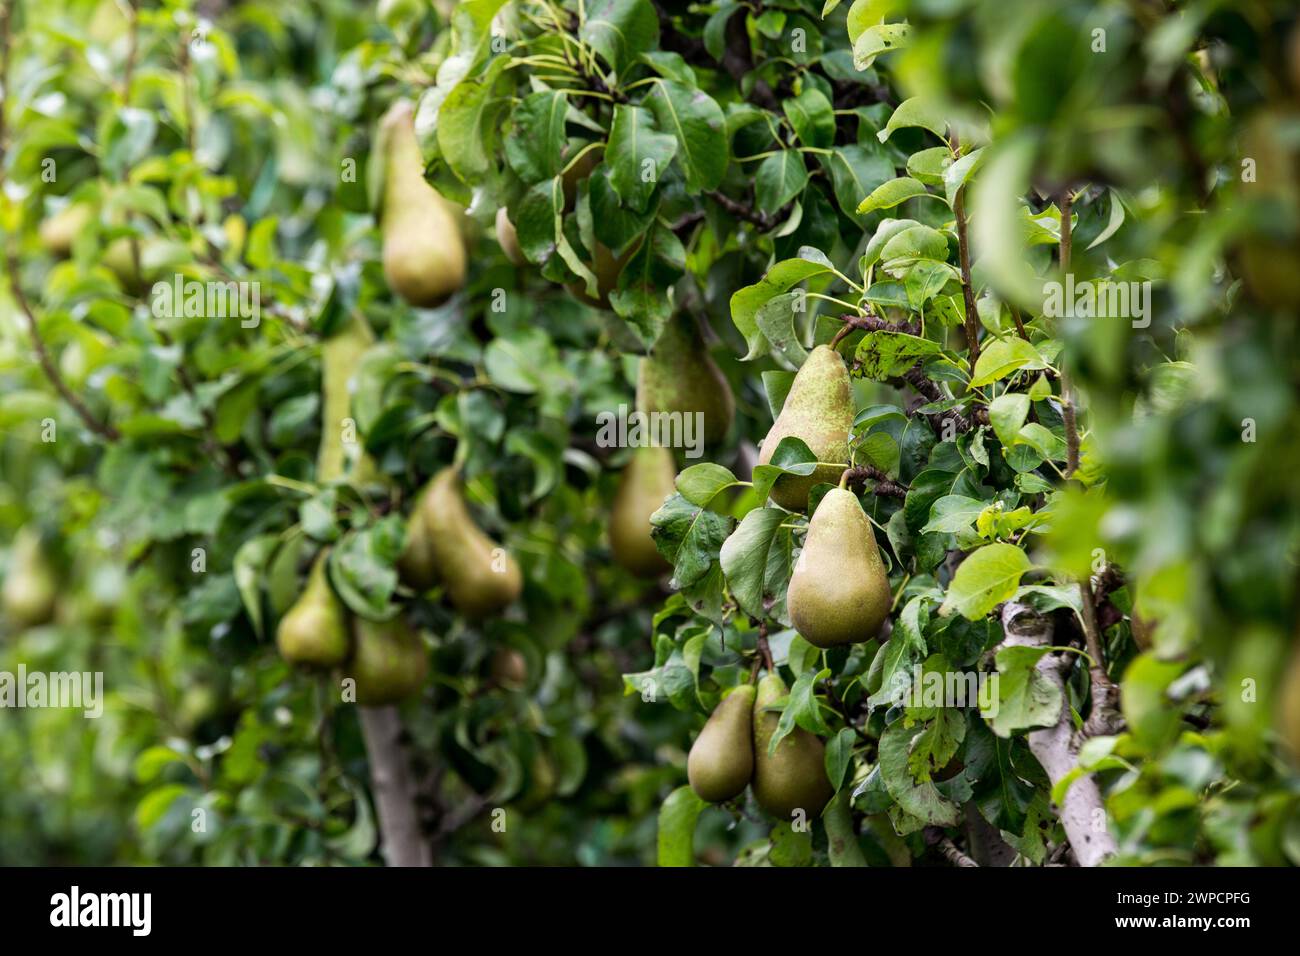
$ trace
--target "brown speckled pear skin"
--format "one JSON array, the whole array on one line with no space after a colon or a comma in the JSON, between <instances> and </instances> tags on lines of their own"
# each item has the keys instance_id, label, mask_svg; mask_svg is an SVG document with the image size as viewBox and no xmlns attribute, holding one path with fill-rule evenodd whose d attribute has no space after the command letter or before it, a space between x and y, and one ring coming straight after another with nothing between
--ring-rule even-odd
<instances>
[{"instance_id":1,"label":"brown speckled pear skin","mask_svg":"<svg viewBox=\"0 0 1300 956\"><path fill-rule=\"evenodd\" d=\"M774 734L780 718L779 712L764 710L786 694L787 690L779 675L769 673L759 681L754 707L754 772L752 786L755 797L764 810L775 818L789 822L795 809L802 809L809 820L819 815L833 794L833 789L827 776L824 762L825 750L823 742L816 736L798 727L781 740L774 755L768 756L768 745Z\"/></svg>"},{"instance_id":2,"label":"brown speckled pear skin","mask_svg":"<svg viewBox=\"0 0 1300 956\"><path fill-rule=\"evenodd\" d=\"M853 425L854 410L852 390L847 368L838 353L825 344L812 351L796 375L781 412L762 443L759 464L768 463L782 439L793 436L804 441L820 462L839 463L848 462L848 437ZM782 475L774 485L770 495L774 502L790 511L804 511L811 488L818 483L838 484L842 469L826 465L818 467L810 476Z\"/></svg>"},{"instance_id":3,"label":"brown speckled pear skin","mask_svg":"<svg viewBox=\"0 0 1300 956\"><path fill-rule=\"evenodd\" d=\"M705 724L690 751L687 765L689 785L702 800L714 803L730 800L742 793L751 779L754 764L753 741L753 708L756 692L754 685L745 684L737 687L720 702Z\"/></svg>"},{"instance_id":4,"label":"brown speckled pear skin","mask_svg":"<svg viewBox=\"0 0 1300 956\"><path fill-rule=\"evenodd\" d=\"M362 619L355 619L355 645L352 657L343 669L343 676L353 678L356 683L356 703L365 706L382 706L396 703L416 693L422 686L428 671L428 656L424 641L399 617L387 622L373 622Z\"/></svg>"},{"instance_id":5,"label":"brown speckled pear skin","mask_svg":"<svg viewBox=\"0 0 1300 956\"><path fill-rule=\"evenodd\" d=\"M706 446L715 446L725 439L734 417L734 398L729 384L707 350L694 319L688 315L671 317L648 355L640 361L637 388L637 409L648 413L659 412L703 415L703 440Z\"/></svg>"},{"instance_id":6,"label":"brown speckled pear skin","mask_svg":"<svg viewBox=\"0 0 1300 956\"><path fill-rule=\"evenodd\" d=\"M787 592L787 606L796 631L813 645L822 648L865 641L876 636L891 608L891 590L872 528L854 493L837 487L824 494L812 517L800 557L796 561Z\"/></svg>"},{"instance_id":7,"label":"brown speckled pear skin","mask_svg":"<svg viewBox=\"0 0 1300 956\"><path fill-rule=\"evenodd\" d=\"M421 494L419 507L429 536L429 546L433 565L454 607L468 618L478 619L501 611L519 597L522 591L522 574L514 558L478 528L469 512L463 497L458 469L451 465L435 475Z\"/></svg>"},{"instance_id":8,"label":"brown speckled pear skin","mask_svg":"<svg viewBox=\"0 0 1300 956\"><path fill-rule=\"evenodd\" d=\"M1300 767L1300 641L1295 641L1281 681L1277 712L1279 735L1289 751L1294 762Z\"/></svg>"},{"instance_id":9,"label":"brown speckled pear skin","mask_svg":"<svg viewBox=\"0 0 1300 956\"><path fill-rule=\"evenodd\" d=\"M449 205L424 178L425 161L415 134L413 110L409 102L399 102L393 106L381 121L380 133L386 144L385 180L381 224L383 269L390 288L410 304L417 307L431 307L440 304L463 286L466 275L466 257L458 217Z\"/></svg>"},{"instance_id":10,"label":"brown speckled pear skin","mask_svg":"<svg viewBox=\"0 0 1300 956\"><path fill-rule=\"evenodd\" d=\"M616 561L627 570L641 577L655 577L670 571L670 565L659 553L651 536L650 518L675 491L676 468L672 450L663 447L643 446L634 449L630 460L624 470L611 507L609 529L611 549Z\"/></svg>"},{"instance_id":11,"label":"brown speckled pear skin","mask_svg":"<svg viewBox=\"0 0 1300 956\"><path fill-rule=\"evenodd\" d=\"M302 594L279 622L276 637L277 646L283 658L290 663L306 667L328 668L342 663L348 657L349 641L346 615L342 604L331 589L327 579L327 551L322 551L315 561Z\"/></svg>"}]
</instances>

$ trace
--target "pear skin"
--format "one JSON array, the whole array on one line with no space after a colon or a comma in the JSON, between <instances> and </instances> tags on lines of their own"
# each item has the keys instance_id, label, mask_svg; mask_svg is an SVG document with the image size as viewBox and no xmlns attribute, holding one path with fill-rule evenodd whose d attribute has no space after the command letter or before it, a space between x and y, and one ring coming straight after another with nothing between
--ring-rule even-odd
<instances>
[{"instance_id":1,"label":"pear skin","mask_svg":"<svg viewBox=\"0 0 1300 956\"><path fill-rule=\"evenodd\" d=\"M740 795L751 780L754 764L753 710L756 693L755 685L743 684L737 687L720 702L705 724L689 753L687 767L690 786L701 799L713 803L724 802Z\"/></svg>"},{"instance_id":2,"label":"pear skin","mask_svg":"<svg viewBox=\"0 0 1300 956\"><path fill-rule=\"evenodd\" d=\"M347 463L347 448L344 442L345 423L351 418L351 380L363 356L373 342L373 334L362 320L354 318L321 345L322 385L322 419L316 478L321 483L338 480L344 475ZM374 468L369 456L362 451L353 464L353 479L362 483L373 476Z\"/></svg>"},{"instance_id":3,"label":"pear skin","mask_svg":"<svg viewBox=\"0 0 1300 956\"><path fill-rule=\"evenodd\" d=\"M505 207L500 207L497 212L495 224L497 240L506 257L514 266L519 267L526 265L527 260L523 254L518 239L517 230L511 221Z\"/></svg>"},{"instance_id":4,"label":"pear skin","mask_svg":"<svg viewBox=\"0 0 1300 956\"><path fill-rule=\"evenodd\" d=\"M327 551L322 551L313 564L306 586L298 599L281 620L277 629L276 642L282 657L290 663L307 667L329 668L340 664L347 658L349 647L347 620L343 606L332 590L327 579Z\"/></svg>"},{"instance_id":5,"label":"pear skin","mask_svg":"<svg viewBox=\"0 0 1300 956\"><path fill-rule=\"evenodd\" d=\"M695 321L689 316L670 318L649 355L640 361L637 388L637 408L648 413L702 414L704 444L711 446L719 444L725 439L734 417L735 404L730 386L708 352Z\"/></svg>"},{"instance_id":6,"label":"pear skin","mask_svg":"<svg viewBox=\"0 0 1300 956\"><path fill-rule=\"evenodd\" d=\"M458 469L451 465L434 476L421 494L420 509L429 533L429 543L435 569L456 609L471 619L478 619L501 611L519 597L522 591L522 574L514 558L477 527L463 499Z\"/></svg>"},{"instance_id":7,"label":"pear skin","mask_svg":"<svg viewBox=\"0 0 1300 956\"><path fill-rule=\"evenodd\" d=\"M415 134L413 110L409 102L399 102L392 107L381 121L380 133L386 143L386 156L381 225L383 269L390 288L411 305L426 308L439 305L462 287L465 281L467 264L458 218L449 205L424 178L425 163Z\"/></svg>"},{"instance_id":8,"label":"pear skin","mask_svg":"<svg viewBox=\"0 0 1300 956\"><path fill-rule=\"evenodd\" d=\"M811 519L801 554L796 563L787 590L787 607L796 630L813 645L822 648L865 641L876 636L890 610L893 597L872 528L854 493L835 487L821 499Z\"/></svg>"},{"instance_id":9,"label":"pear skin","mask_svg":"<svg viewBox=\"0 0 1300 956\"><path fill-rule=\"evenodd\" d=\"M853 397L847 368L838 353L825 344L812 351L796 375L781 411L762 443L759 464L768 464L782 439L793 436L804 441L820 462L829 463L818 467L809 476L781 475L771 490L771 499L786 510L803 511L807 506L808 496L814 485L823 482L837 485L843 470L833 465L848 462L848 437L853 425L854 412Z\"/></svg>"},{"instance_id":10,"label":"pear skin","mask_svg":"<svg viewBox=\"0 0 1300 956\"><path fill-rule=\"evenodd\" d=\"M397 563L397 568L402 581L417 592L427 591L438 582L438 578L431 538L421 506L422 498L417 498L407 521L405 548Z\"/></svg>"},{"instance_id":11,"label":"pear skin","mask_svg":"<svg viewBox=\"0 0 1300 956\"><path fill-rule=\"evenodd\" d=\"M55 572L43 550L39 534L32 527L24 527L16 535L10 556L8 569L0 595L5 617L17 631L50 623L55 614L58 584Z\"/></svg>"},{"instance_id":12,"label":"pear skin","mask_svg":"<svg viewBox=\"0 0 1300 956\"><path fill-rule=\"evenodd\" d=\"M95 209L91 204L82 202L69 204L58 212L41 222L39 229L39 238L46 251L52 255L59 257L68 256L77 237L90 226L95 217Z\"/></svg>"},{"instance_id":13,"label":"pear skin","mask_svg":"<svg viewBox=\"0 0 1300 956\"><path fill-rule=\"evenodd\" d=\"M520 689L526 686L528 676L527 663L523 654L516 649L509 647L499 647L494 650L489 663L489 676L496 685L509 689Z\"/></svg>"},{"instance_id":14,"label":"pear skin","mask_svg":"<svg viewBox=\"0 0 1300 956\"><path fill-rule=\"evenodd\" d=\"M761 807L775 818L790 821L795 810L802 810L808 820L819 815L834 793L825 769L823 741L798 726L779 743L775 754L768 756L768 746L775 733L779 720L779 713L765 710L788 693L779 674L767 674L759 682L754 707L754 774L752 784L754 794Z\"/></svg>"},{"instance_id":15,"label":"pear skin","mask_svg":"<svg viewBox=\"0 0 1300 956\"><path fill-rule=\"evenodd\" d=\"M672 450L656 446L642 446L634 449L630 460L623 473L611 507L609 529L611 549L616 561L627 570L641 577L656 577L670 570L670 565L660 554L651 536L650 518L675 491L676 468Z\"/></svg>"},{"instance_id":16,"label":"pear skin","mask_svg":"<svg viewBox=\"0 0 1300 956\"><path fill-rule=\"evenodd\" d=\"M353 678L356 683L356 702L363 706L384 706L396 703L420 691L428 672L428 657L424 643L400 616L388 622L375 622L355 618L353 654L344 669L344 676Z\"/></svg>"}]
</instances>

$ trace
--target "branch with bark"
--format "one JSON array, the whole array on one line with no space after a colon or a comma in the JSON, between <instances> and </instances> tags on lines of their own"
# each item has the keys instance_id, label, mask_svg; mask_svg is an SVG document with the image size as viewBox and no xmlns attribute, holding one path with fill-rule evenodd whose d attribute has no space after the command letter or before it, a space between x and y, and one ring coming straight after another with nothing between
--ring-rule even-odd
<instances>
[{"instance_id":1,"label":"branch with bark","mask_svg":"<svg viewBox=\"0 0 1300 956\"><path fill-rule=\"evenodd\" d=\"M381 850L389 866L402 867L427 867L432 865L431 848L422 831L417 810L417 788L409 767L401 739L403 731L397 708L389 706L376 708L362 707L358 708L370 769L371 780L381 835Z\"/></svg>"},{"instance_id":2,"label":"branch with bark","mask_svg":"<svg viewBox=\"0 0 1300 956\"><path fill-rule=\"evenodd\" d=\"M1117 842L1105 827L1106 815L1100 790L1090 774L1073 780L1056 812L1079 865L1089 867L1098 865L1117 852ZM1037 674L1056 689L1061 701L1061 712L1056 723L1047 728L1030 731L1027 737L1028 748L1043 766L1053 787L1077 768L1079 740L1074 733L1063 671L1063 662L1059 655L1048 652L1036 664ZM1001 646L1049 647L1052 643L1053 627L1050 618L1019 602L1006 602L1001 615L1005 638Z\"/></svg>"}]
</instances>

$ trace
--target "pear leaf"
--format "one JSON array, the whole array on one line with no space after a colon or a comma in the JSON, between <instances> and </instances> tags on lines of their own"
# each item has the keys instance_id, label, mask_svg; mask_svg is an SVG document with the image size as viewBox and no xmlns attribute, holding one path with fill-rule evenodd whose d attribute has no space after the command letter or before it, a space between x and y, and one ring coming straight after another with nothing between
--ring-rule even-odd
<instances>
[{"instance_id":1,"label":"pear leaf","mask_svg":"<svg viewBox=\"0 0 1300 956\"><path fill-rule=\"evenodd\" d=\"M694 793L690 786L682 786L670 793L661 806L658 817L657 862L660 867L688 867L694 865L693 839L697 822L700 815L709 805Z\"/></svg>"},{"instance_id":2,"label":"pear leaf","mask_svg":"<svg viewBox=\"0 0 1300 956\"><path fill-rule=\"evenodd\" d=\"M940 613L946 615L956 611L971 620L979 619L991 612L994 607L1012 597L1019 585L1022 575L1033 566L1025 552L1012 544L998 543L985 546L969 555L958 568L954 575Z\"/></svg>"}]
</instances>

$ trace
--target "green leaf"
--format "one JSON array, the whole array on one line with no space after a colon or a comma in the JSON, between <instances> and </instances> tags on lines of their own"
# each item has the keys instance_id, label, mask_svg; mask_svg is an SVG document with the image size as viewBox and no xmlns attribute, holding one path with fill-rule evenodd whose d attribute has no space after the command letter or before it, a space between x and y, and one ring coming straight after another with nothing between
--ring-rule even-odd
<instances>
[{"instance_id":1,"label":"green leaf","mask_svg":"<svg viewBox=\"0 0 1300 956\"><path fill-rule=\"evenodd\" d=\"M996 339L986 345L976 362L971 383L971 387L980 387L1001 379L1022 368L1035 369L1042 369L1048 366L1033 345L1019 337L1010 336L1002 339Z\"/></svg>"},{"instance_id":2,"label":"green leaf","mask_svg":"<svg viewBox=\"0 0 1300 956\"><path fill-rule=\"evenodd\" d=\"M674 567L673 579L677 588L687 588L703 580L716 562L720 548L735 525L735 519L717 514L692 504L676 493L651 516L652 536L660 552Z\"/></svg>"},{"instance_id":3,"label":"green leaf","mask_svg":"<svg viewBox=\"0 0 1300 956\"><path fill-rule=\"evenodd\" d=\"M562 171L566 136L566 120L569 104L562 91L544 90L529 95L511 112L512 128L505 140L505 156L511 167L527 185L554 177Z\"/></svg>"},{"instance_id":4,"label":"green leaf","mask_svg":"<svg viewBox=\"0 0 1300 956\"><path fill-rule=\"evenodd\" d=\"M988 408L990 422L1000 442L1005 446L1009 447L1014 444L1019 431L1027 416L1030 405L1030 397L1022 393L1006 392L993 399Z\"/></svg>"},{"instance_id":5,"label":"green leaf","mask_svg":"<svg viewBox=\"0 0 1300 956\"><path fill-rule=\"evenodd\" d=\"M844 727L827 743L825 759L827 774L834 788L838 791L842 786L858 740L857 732L852 727Z\"/></svg>"},{"instance_id":6,"label":"green leaf","mask_svg":"<svg viewBox=\"0 0 1300 956\"><path fill-rule=\"evenodd\" d=\"M951 206L955 201L957 191L964 187L971 176L980 167L984 154L983 148L979 148L953 162L944 173L943 179L947 201Z\"/></svg>"},{"instance_id":7,"label":"green leaf","mask_svg":"<svg viewBox=\"0 0 1300 956\"><path fill-rule=\"evenodd\" d=\"M732 472L723 466L708 461L688 467L678 474L675 481L676 489L687 501L706 508L718 494L725 489L739 484L738 480Z\"/></svg>"},{"instance_id":8,"label":"green leaf","mask_svg":"<svg viewBox=\"0 0 1300 956\"><path fill-rule=\"evenodd\" d=\"M593 0L586 6L586 18L579 28L579 38L596 50L605 61L618 72L642 54L657 46L659 34L659 19L650 0Z\"/></svg>"},{"instance_id":9,"label":"green leaf","mask_svg":"<svg viewBox=\"0 0 1300 956\"><path fill-rule=\"evenodd\" d=\"M263 633L263 616L261 584L265 577L267 565L278 544L278 535L264 534L249 539L237 550L233 564L233 576L243 605L256 634L260 638Z\"/></svg>"},{"instance_id":10,"label":"green leaf","mask_svg":"<svg viewBox=\"0 0 1300 956\"><path fill-rule=\"evenodd\" d=\"M657 856L658 865L662 867L688 867L694 865L693 837L699 816L709 805L697 796L689 786L682 786L670 793L661 806L658 817Z\"/></svg>"},{"instance_id":11,"label":"green leaf","mask_svg":"<svg viewBox=\"0 0 1300 956\"><path fill-rule=\"evenodd\" d=\"M986 707L981 707L981 714L991 730L1000 737L1008 737L1014 733L1033 728L1054 726L1060 718L1064 702L1059 687L1039 671L1037 665L1043 656L1056 650L1052 647L1013 646L1001 648L995 657L999 675L997 701ZM994 545L993 547L1012 547L1008 545Z\"/></svg>"},{"instance_id":12,"label":"green leaf","mask_svg":"<svg viewBox=\"0 0 1300 956\"><path fill-rule=\"evenodd\" d=\"M657 79L646 101L654 115L659 129L675 137L679 147L677 157L685 177L687 190L692 194L717 187L726 171L730 158L729 145L725 132L725 120L721 109L713 99L701 90L689 88L668 80Z\"/></svg>"},{"instance_id":13,"label":"green leaf","mask_svg":"<svg viewBox=\"0 0 1300 956\"><path fill-rule=\"evenodd\" d=\"M147 793L140 801L135 811L135 825L139 831L146 832L159 822L176 801L190 793L189 787L178 784L168 784Z\"/></svg>"},{"instance_id":14,"label":"green leaf","mask_svg":"<svg viewBox=\"0 0 1300 956\"><path fill-rule=\"evenodd\" d=\"M637 212L643 211L677 150L678 142L673 136L657 131L651 111L635 106L621 104L616 107L610 133L605 161L610 166L609 183L622 202Z\"/></svg>"},{"instance_id":15,"label":"green leaf","mask_svg":"<svg viewBox=\"0 0 1300 956\"><path fill-rule=\"evenodd\" d=\"M774 351L794 366L801 366L809 354L799 339L796 324L804 312L799 310L805 308L810 299L797 290L770 299L760 307L755 318L755 324Z\"/></svg>"},{"instance_id":16,"label":"green leaf","mask_svg":"<svg viewBox=\"0 0 1300 956\"><path fill-rule=\"evenodd\" d=\"M851 796L845 792L840 792L834 796L823 812L822 816L827 836L827 853L832 867L866 867L867 862L859 844L851 807ZM847 732L852 737L853 730L841 730L841 735Z\"/></svg>"},{"instance_id":17,"label":"green leaf","mask_svg":"<svg viewBox=\"0 0 1300 956\"><path fill-rule=\"evenodd\" d=\"M1026 553L1016 546L1004 543L997 543L983 547L969 555L961 564L954 575L941 610L942 615L955 611L972 620L984 617L998 604L1010 598L1018 587L1022 575L1033 567Z\"/></svg>"},{"instance_id":18,"label":"green leaf","mask_svg":"<svg viewBox=\"0 0 1300 956\"><path fill-rule=\"evenodd\" d=\"M925 729L921 723L906 727L904 721L898 721L886 728L880 739L878 759L886 788L901 809L929 825L954 826L960 821L960 809L944 797L929 780L918 783L914 780L910 764L913 742Z\"/></svg>"},{"instance_id":19,"label":"green leaf","mask_svg":"<svg viewBox=\"0 0 1300 956\"><path fill-rule=\"evenodd\" d=\"M853 57L854 67L860 71L870 68L879 55L899 49L904 49L910 45L912 29L907 23L876 24L866 29L853 43Z\"/></svg>"},{"instance_id":20,"label":"green leaf","mask_svg":"<svg viewBox=\"0 0 1300 956\"><path fill-rule=\"evenodd\" d=\"M866 214L882 209L892 208L909 199L919 196L930 196L924 185L914 179L903 177L885 182L879 186L859 204L857 210L858 214Z\"/></svg>"},{"instance_id":21,"label":"green leaf","mask_svg":"<svg viewBox=\"0 0 1300 956\"><path fill-rule=\"evenodd\" d=\"M953 161L952 151L947 146L939 146L918 151L908 158L906 168L911 177L927 185L938 186L943 185L945 172Z\"/></svg>"},{"instance_id":22,"label":"green leaf","mask_svg":"<svg viewBox=\"0 0 1300 956\"><path fill-rule=\"evenodd\" d=\"M985 501L960 495L947 495L938 499L931 507L929 520L919 533L955 533L969 528L987 505Z\"/></svg>"},{"instance_id":23,"label":"green leaf","mask_svg":"<svg viewBox=\"0 0 1300 956\"><path fill-rule=\"evenodd\" d=\"M161 745L156 745L148 748L137 757L134 764L134 775L136 780L142 784L152 783L163 771L168 766L175 763L184 763L185 759L183 755L170 747Z\"/></svg>"},{"instance_id":24,"label":"green leaf","mask_svg":"<svg viewBox=\"0 0 1300 956\"><path fill-rule=\"evenodd\" d=\"M801 258L784 260L773 265L758 283L741 288L731 296L730 305L733 322L749 343L749 350L742 360L748 361L762 354L763 337L756 321L758 310L771 299L786 292L800 283L814 277L830 273L833 269L826 257L817 252L817 258L803 258L801 249Z\"/></svg>"},{"instance_id":25,"label":"green leaf","mask_svg":"<svg viewBox=\"0 0 1300 956\"><path fill-rule=\"evenodd\" d=\"M841 211L856 221L861 221L857 208L863 197L873 192L878 186L895 176L893 161L877 144L859 144L836 147L831 155L822 157L823 164L830 171L834 194Z\"/></svg>"},{"instance_id":26,"label":"green leaf","mask_svg":"<svg viewBox=\"0 0 1300 956\"><path fill-rule=\"evenodd\" d=\"M801 153L792 149L785 149L765 158L759 165L755 174L755 196L758 209L768 212L775 212L801 192L808 182L808 173Z\"/></svg>"},{"instance_id":27,"label":"green leaf","mask_svg":"<svg viewBox=\"0 0 1300 956\"><path fill-rule=\"evenodd\" d=\"M855 361L862 363L862 375L874 381L883 381L906 370L921 356L935 354L941 351L940 345L934 341L905 333L885 331L873 331L866 334L858 344L855 353Z\"/></svg>"},{"instance_id":28,"label":"green leaf","mask_svg":"<svg viewBox=\"0 0 1300 956\"><path fill-rule=\"evenodd\" d=\"M781 527L789 515L779 508L758 508L747 513L737 528L722 545L719 557L722 570L733 597L746 614L761 619L771 616L772 605L783 597L790 571L791 533Z\"/></svg>"},{"instance_id":29,"label":"green leaf","mask_svg":"<svg viewBox=\"0 0 1300 956\"><path fill-rule=\"evenodd\" d=\"M946 140L947 121L940 104L934 100L923 96L916 96L903 101L895 110L884 128L877 135L880 142L885 142L895 130L903 128L922 128L930 131L942 140Z\"/></svg>"},{"instance_id":30,"label":"green leaf","mask_svg":"<svg viewBox=\"0 0 1300 956\"><path fill-rule=\"evenodd\" d=\"M800 143L806 147L827 148L832 147L835 137L835 122L833 105L819 89L811 84L805 84L799 96L792 99L784 99L782 108Z\"/></svg>"},{"instance_id":31,"label":"green leaf","mask_svg":"<svg viewBox=\"0 0 1300 956\"><path fill-rule=\"evenodd\" d=\"M632 325L648 348L657 339L671 313L671 304L666 291L684 274L686 260L685 250L677 236L664 226L656 224L642 244L627 262L620 275L617 290L610 295L610 301L616 313Z\"/></svg>"}]
</instances>

